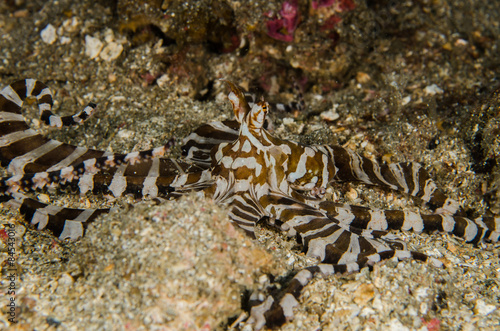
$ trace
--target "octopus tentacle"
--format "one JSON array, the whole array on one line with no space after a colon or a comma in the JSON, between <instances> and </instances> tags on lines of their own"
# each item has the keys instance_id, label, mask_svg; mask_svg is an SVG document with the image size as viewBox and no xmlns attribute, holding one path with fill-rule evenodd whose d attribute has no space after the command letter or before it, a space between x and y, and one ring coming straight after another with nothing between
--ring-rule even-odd
<instances>
[{"instance_id":1,"label":"octopus tentacle","mask_svg":"<svg viewBox=\"0 0 500 331\"><path fill-rule=\"evenodd\" d=\"M6 196L0 196L0 201L11 208L18 209L20 213L24 218L27 223L39 230L49 229L53 235L62 240L67 239L75 240L83 236L88 224L95 220L99 215L107 213L112 209L108 208L84 209L60 207L44 203L19 193Z\"/></svg>"},{"instance_id":2,"label":"octopus tentacle","mask_svg":"<svg viewBox=\"0 0 500 331\"><path fill-rule=\"evenodd\" d=\"M40 112L40 119L46 124L57 127L73 125L80 125L92 115L96 105L91 103L81 111L73 115L61 117L53 114L51 110L53 105L52 94L46 85L33 79L26 79L14 83L3 89L0 93L0 161L2 165L7 167L9 172L13 174L21 174L27 172L33 172L44 171L52 167L62 167L74 163L78 163L85 159L104 156L104 152L81 147L77 147L44 137L28 126L21 112L25 99L32 96L36 98Z\"/></svg>"},{"instance_id":3,"label":"octopus tentacle","mask_svg":"<svg viewBox=\"0 0 500 331\"><path fill-rule=\"evenodd\" d=\"M498 235L500 228L500 217L480 217L473 219L462 216L451 215L447 214L425 214L417 212L398 210L378 210L365 207L348 205L336 203L329 201L321 201L317 207L326 212L329 217L337 219L344 224L360 228L376 230L394 230L413 231L419 233L424 231L429 232L437 231L450 233L465 240L470 243L477 244L483 240L494 241L498 241Z\"/></svg>"},{"instance_id":4,"label":"octopus tentacle","mask_svg":"<svg viewBox=\"0 0 500 331\"><path fill-rule=\"evenodd\" d=\"M406 245L395 236L386 231L357 228L352 225L348 225L328 216L322 211L279 193L273 192L270 194L262 197L260 202L273 217L281 222L280 228L290 236L297 238L307 256L314 257L322 262L339 264L357 261L360 255L370 252L379 252L394 249L406 249Z\"/></svg>"},{"instance_id":5,"label":"octopus tentacle","mask_svg":"<svg viewBox=\"0 0 500 331\"><path fill-rule=\"evenodd\" d=\"M212 163L211 152L213 148L218 146L223 143L229 143L236 140L239 135L239 130L240 124L234 120L229 121L214 122L200 126L183 140L182 153L186 160L206 169L210 167Z\"/></svg>"}]
</instances>

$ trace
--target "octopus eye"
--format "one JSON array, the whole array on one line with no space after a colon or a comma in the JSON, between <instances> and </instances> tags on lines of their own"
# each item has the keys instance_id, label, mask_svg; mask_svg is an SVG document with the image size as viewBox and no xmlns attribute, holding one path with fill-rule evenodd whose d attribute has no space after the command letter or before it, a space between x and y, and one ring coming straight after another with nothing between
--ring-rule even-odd
<instances>
[{"instance_id":1,"label":"octopus eye","mask_svg":"<svg viewBox=\"0 0 500 331\"><path fill-rule=\"evenodd\" d=\"M262 106L262 111L266 113L268 112L268 105L267 103L263 103Z\"/></svg>"},{"instance_id":2,"label":"octopus eye","mask_svg":"<svg viewBox=\"0 0 500 331\"><path fill-rule=\"evenodd\" d=\"M256 110L260 113L261 112L265 114L267 114L267 113L269 109L269 105L268 103L264 101L261 101L256 104L256 106L260 107Z\"/></svg>"}]
</instances>

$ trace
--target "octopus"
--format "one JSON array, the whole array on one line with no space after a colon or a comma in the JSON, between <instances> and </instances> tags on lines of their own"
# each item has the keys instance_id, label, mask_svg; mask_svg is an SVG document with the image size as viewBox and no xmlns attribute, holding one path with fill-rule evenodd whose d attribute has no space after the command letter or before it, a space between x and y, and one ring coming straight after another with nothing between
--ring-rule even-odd
<instances>
[{"instance_id":1,"label":"octopus","mask_svg":"<svg viewBox=\"0 0 500 331\"><path fill-rule=\"evenodd\" d=\"M257 101L234 83L224 80L230 91L228 95L234 114L234 119L203 124L184 139L181 158L176 159L163 156L172 143L149 150L120 154L79 147L45 137L29 127L21 112L25 98L36 98L41 121L48 125L58 127L83 124L94 112L96 105L92 103L76 114L62 117L52 113L52 94L46 85L34 79L25 79L12 84L0 91L0 161L10 176L0 179L0 203L19 210L25 221L38 230L48 229L59 240L75 240L83 236L88 225L100 215L110 211L102 208L82 209L50 205L35 198L34 192L57 188L80 194L110 194L115 197L131 194L138 198L173 200L190 192L200 192L206 197L228 208L230 221L254 239L256 224L261 223L284 233L299 244L304 254L317 260L317 264L298 271L281 291L251 294L247 319L239 323L259 329L281 325L292 319L302 291L313 277L355 272L386 259L400 260L410 258L426 261L438 267L443 263L420 252L410 251L395 231L433 232L438 231L448 233L472 244L498 241L500 236L500 216L468 217L457 201L447 197L419 162L380 164L342 146L306 145L273 136L266 128L267 118L271 105L264 101ZM326 191L341 182L361 183L399 192L415 198L430 209L429 213L406 210L383 210L340 203L327 198Z\"/></svg>"}]
</instances>

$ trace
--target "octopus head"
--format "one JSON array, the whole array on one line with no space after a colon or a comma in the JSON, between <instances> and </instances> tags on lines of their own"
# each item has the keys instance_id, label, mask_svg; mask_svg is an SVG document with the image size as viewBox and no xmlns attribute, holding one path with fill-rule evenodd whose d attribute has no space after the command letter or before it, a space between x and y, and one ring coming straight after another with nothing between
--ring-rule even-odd
<instances>
[{"instance_id":1,"label":"octopus head","mask_svg":"<svg viewBox=\"0 0 500 331\"><path fill-rule=\"evenodd\" d=\"M243 91L235 84L227 80L221 79L221 80L228 85L231 90L228 96L228 98L232 105L236 120L244 126L253 131L258 131L264 128L264 125L267 113L269 109L269 104L262 100L255 104L251 108L246 100Z\"/></svg>"}]
</instances>

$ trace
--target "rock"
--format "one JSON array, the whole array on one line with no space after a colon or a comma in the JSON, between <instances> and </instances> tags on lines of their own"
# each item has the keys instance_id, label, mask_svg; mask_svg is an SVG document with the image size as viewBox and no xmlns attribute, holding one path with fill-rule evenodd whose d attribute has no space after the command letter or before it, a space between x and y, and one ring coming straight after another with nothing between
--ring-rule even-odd
<instances>
[{"instance_id":1,"label":"rock","mask_svg":"<svg viewBox=\"0 0 500 331\"><path fill-rule=\"evenodd\" d=\"M444 91L435 84L431 84L433 85L426 86L424 89L424 93L429 96L432 96L438 94L442 94L443 92Z\"/></svg>"},{"instance_id":2,"label":"rock","mask_svg":"<svg viewBox=\"0 0 500 331\"><path fill-rule=\"evenodd\" d=\"M57 39L57 35L56 30L54 26L50 24L48 24L41 32L40 34L43 42L44 42L48 44L53 44Z\"/></svg>"},{"instance_id":3,"label":"rock","mask_svg":"<svg viewBox=\"0 0 500 331\"><path fill-rule=\"evenodd\" d=\"M115 42L111 42L103 48L101 53L100 54L100 58L106 61L112 61L118 58L122 52L123 51L123 47L122 45Z\"/></svg>"},{"instance_id":4,"label":"rock","mask_svg":"<svg viewBox=\"0 0 500 331\"><path fill-rule=\"evenodd\" d=\"M480 315L485 316L491 313L496 310L496 306L495 305L487 304L482 300L477 300L475 305L474 310L475 313Z\"/></svg>"},{"instance_id":5,"label":"rock","mask_svg":"<svg viewBox=\"0 0 500 331\"><path fill-rule=\"evenodd\" d=\"M330 122L337 120L340 116L335 110L331 109L333 110L326 111L321 113L320 115L323 120Z\"/></svg>"},{"instance_id":6,"label":"rock","mask_svg":"<svg viewBox=\"0 0 500 331\"><path fill-rule=\"evenodd\" d=\"M97 57L100 53L103 47L103 43L97 38L96 38L86 35L85 38L85 54L91 58L89 59L93 59Z\"/></svg>"}]
</instances>

